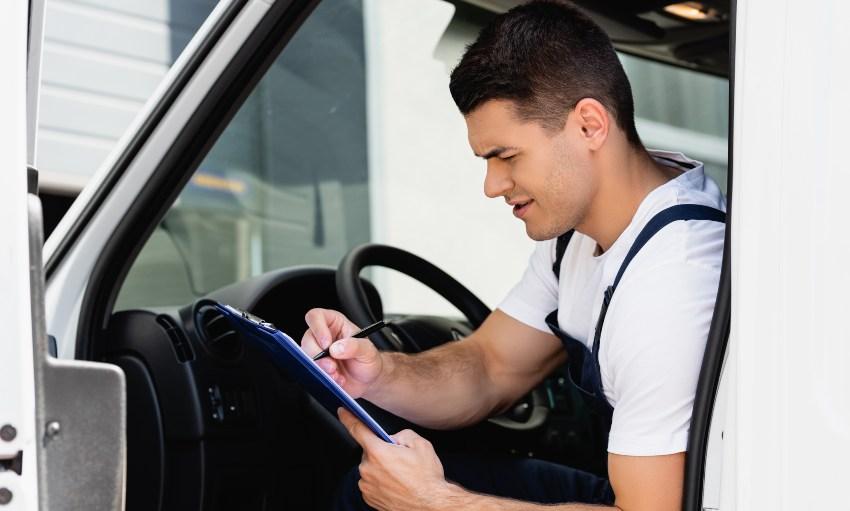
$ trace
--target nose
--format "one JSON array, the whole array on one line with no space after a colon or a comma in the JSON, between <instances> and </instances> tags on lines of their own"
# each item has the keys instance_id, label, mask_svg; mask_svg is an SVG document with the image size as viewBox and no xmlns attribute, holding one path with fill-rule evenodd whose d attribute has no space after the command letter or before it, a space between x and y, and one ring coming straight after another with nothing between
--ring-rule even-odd
<instances>
[{"instance_id":1,"label":"nose","mask_svg":"<svg viewBox=\"0 0 850 511\"><path fill-rule=\"evenodd\" d=\"M484 192L487 197L494 198L507 195L514 186L514 184L510 176L510 170L504 163L495 159L491 159L487 161L486 173L484 183Z\"/></svg>"}]
</instances>

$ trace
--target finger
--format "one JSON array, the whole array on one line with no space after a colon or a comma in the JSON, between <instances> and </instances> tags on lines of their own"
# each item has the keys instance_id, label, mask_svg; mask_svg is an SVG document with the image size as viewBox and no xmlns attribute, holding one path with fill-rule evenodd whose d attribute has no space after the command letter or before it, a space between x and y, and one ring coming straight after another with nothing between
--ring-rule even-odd
<instances>
[{"instance_id":1,"label":"finger","mask_svg":"<svg viewBox=\"0 0 850 511\"><path fill-rule=\"evenodd\" d=\"M422 445L429 442L418 434L410 429L405 429L391 436L400 446L411 447Z\"/></svg>"},{"instance_id":2,"label":"finger","mask_svg":"<svg viewBox=\"0 0 850 511\"><path fill-rule=\"evenodd\" d=\"M324 371L328 374L332 375L338 372L339 368L337 363L332 357L326 357L316 361L316 364Z\"/></svg>"},{"instance_id":3,"label":"finger","mask_svg":"<svg viewBox=\"0 0 850 511\"><path fill-rule=\"evenodd\" d=\"M311 330L307 329L302 337L300 344L302 351L312 358L316 354L321 350L318 343L315 338Z\"/></svg>"},{"instance_id":4,"label":"finger","mask_svg":"<svg viewBox=\"0 0 850 511\"><path fill-rule=\"evenodd\" d=\"M364 501L365 502L372 507L370 503L372 499L371 495L373 490L373 486L366 481L361 478L358 482L358 488Z\"/></svg>"},{"instance_id":5,"label":"finger","mask_svg":"<svg viewBox=\"0 0 850 511\"><path fill-rule=\"evenodd\" d=\"M341 407L337 409L338 418L355 441L364 448L364 456L366 456L365 447L361 442L360 437L361 433L358 429L363 427L353 414Z\"/></svg>"},{"instance_id":6,"label":"finger","mask_svg":"<svg viewBox=\"0 0 850 511\"><path fill-rule=\"evenodd\" d=\"M338 417L354 439L365 451L372 451L385 445L386 443L380 439L366 426L350 412L341 407L337 411Z\"/></svg>"},{"instance_id":7,"label":"finger","mask_svg":"<svg viewBox=\"0 0 850 511\"><path fill-rule=\"evenodd\" d=\"M319 309L324 316L324 318L331 335L331 340L334 340L350 336L360 330L357 326L345 317L342 313L335 310L325 309Z\"/></svg>"},{"instance_id":8,"label":"finger","mask_svg":"<svg viewBox=\"0 0 850 511\"><path fill-rule=\"evenodd\" d=\"M353 359L359 362L366 363L374 363L378 356L378 352L371 340L358 338L347 338L336 341L332 344L329 352L332 357L340 360Z\"/></svg>"},{"instance_id":9,"label":"finger","mask_svg":"<svg viewBox=\"0 0 850 511\"><path fill-rule=\"evenodd\" d=\"M343 338L350 337L354 334L361 330L359 327L340 314L342 320L343 320L340 326L340 334L337 338Z\"/></svg>"},{"instance_id":10,"label":"finger","mask_svg":"<svg viewBox=\"0 0 850 511\"><path fill-rule=\"evenodd\" d=\"M305 321L308 326L308 332L315 341L320 350L328 347L333 339L329 323L328 313L331 312L324 309L315 308L308 311L305 317ZM307 333L305 333L305 339L307 339Z\"/></svg>"}]
</instances>

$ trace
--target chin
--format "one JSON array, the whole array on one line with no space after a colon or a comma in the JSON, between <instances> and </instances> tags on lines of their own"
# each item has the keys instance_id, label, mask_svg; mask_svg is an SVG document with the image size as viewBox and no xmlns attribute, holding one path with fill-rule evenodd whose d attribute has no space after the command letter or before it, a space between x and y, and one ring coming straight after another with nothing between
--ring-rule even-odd
<instances>
[{"instance_id":1,"label":"chin","mask_svg":"<svg viewBox=\"0 0 850 511\"><path fill-rule=\"evenodd\" d=\"M556 238L559 234L553 234L547 231L544 232L539 230L536 230L527 225L526 226L526 230L527 236L531 239L535 241L544 241Z\"/></svg>"},{"instance_id":2,"label":"chin","mask_svg":"<svg viewBox=\"0 0 850 511\"><path fill-rule=\"evenodd\" d=\"M534 226L529 223L526 223L526 233L529 238L535 241L544 241L553 239L558 237L562 234L573 228L574 227L564 227L551 225L547 227Z\"/></svg>"}]
</instances>

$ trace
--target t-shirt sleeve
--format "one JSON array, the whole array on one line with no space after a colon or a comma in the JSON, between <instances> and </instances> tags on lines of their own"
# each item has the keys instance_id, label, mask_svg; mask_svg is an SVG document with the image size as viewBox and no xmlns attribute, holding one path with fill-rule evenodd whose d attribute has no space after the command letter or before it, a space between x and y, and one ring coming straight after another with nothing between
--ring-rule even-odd
<instances>
[{"instance_id":1,"label":"t-shirt sleeve","mask_svg":"<svg viewBox=\"0 0 850 511\"><path fill-rule=\"evenodd\" d=\"M520 281L516 284L497 308L517 320L532 327L547 333L552 333L545 321L546 316L558 307L558 283L552 270L552 265L554 261L554 239L537 243L535 249L530 258L528 266Z\"/></svg>"},{"instance_id":2,"label":"t-shirt sleeve","mask_svg":"<svg viewBox=\"0 0 850 511\"><path fill-rule=\"evenodd\" d=\"M606 355L610 374L607 379L613 383L614 412L608 450L615 454L642 456L671 454L685 451L697 382L713 312L719 281L719 269L685 262L663 265L636 276L632 282L624 279L614 295L608 317L617 321L606 321L601 343L612 343Z\"/></svg>"}]
</instances>

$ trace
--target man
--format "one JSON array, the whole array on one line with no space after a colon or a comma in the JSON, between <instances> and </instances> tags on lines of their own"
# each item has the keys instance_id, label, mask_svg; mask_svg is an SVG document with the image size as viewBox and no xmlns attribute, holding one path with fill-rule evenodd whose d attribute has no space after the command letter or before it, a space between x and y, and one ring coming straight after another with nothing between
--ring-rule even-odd
<instances>
[{"instance_id":1,"label":"man","mask_svg":"<svg viewBox=\"0 0 850 511\"><path fill-rule=\"evenodd\" d=\"M646 151L636 133L630 85L606 34L580 12L562 3L542 1L522 5L495 19L469 48L451 77L451 92L466 121L471 149L487 161L485 195L504 199L537 244L524 277L483 324L469 337L420 354L379 353L368 340L349 338L358 328L337 311L310 310L302 348L311 355L330 345L330 356L319 365L353 396L362 397L413 422L433 428L457 428L502 412L567 360L572 379L584 392L608 441L608 479L538 460L503 462L456 460L443 464L427 441L407 429L394 436L401 447L384 443L344 410L339 416L365 453L339 504L342 509L421 510L454 509L535 510L540 503L557 504L555 509L579 510L591 505L615 506L627 511L680 509L686 444L696 384L718 285L724 228L724 198L715 184L704 175L702 165L679 154Z\"/></svg>"}]
</instances>

